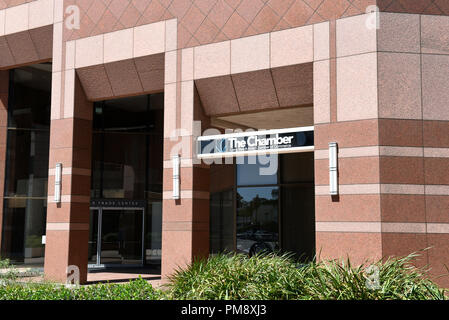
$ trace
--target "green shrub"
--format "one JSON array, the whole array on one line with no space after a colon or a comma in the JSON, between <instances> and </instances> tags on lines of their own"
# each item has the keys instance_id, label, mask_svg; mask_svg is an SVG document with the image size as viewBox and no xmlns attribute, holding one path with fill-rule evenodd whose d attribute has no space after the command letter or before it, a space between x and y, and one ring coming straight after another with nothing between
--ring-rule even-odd
<instances>
[{"instance_id":1,"label":"green shrub","mask_svg":"<svg viewBox=\"0 0 449 320\"><path fill-rule=\"evenodd\" d=\"M414 267L411 262L417 255L413 254L403 258L390 259L385 262L380 261L374 264L379 269L379 286L376 290L367 285L368 275L366 265L355 267L351 266L349 262L328 261L298 266L289 255L277 256L273 254L261 255L250 258L243 255L232 254L214 256L205 261L196 261L187 268L178 270L171 279L169 295L174 299L228 299L232 300L253 299L350 299L444 299L444 291L425 277L425 270Z\"/></svg>"},{"instance_id":2,"label":"green shrub","mask_svg":"<svg viewBox=\"0 0 449 320\"><path fill-rule=\"evenodd\" d=\"M40 283L36 284L30 283L25 284L15 283L9 283L0 287L0 300L154 300L163 298L163 293L153 288L151 284L140 278L125 284L97 284L89 286L83 286L72 288L67 288L66 286L49 283Z\"/></svg>"},{"instance_id":3,"label":"green shrub","mask_svg":"<svg viewBox=\"0 0 449 320\"><path fill-rule=\"evenodd\" d=\"M412 262L418 255L412 254L408 256L399 258L391 258L384 262L379 261L372 265L378 270L378 279L377 288L372 288L366 283L370 275L367 271L367 265L355 267L351 266L350 261L342 262L333 261L309 264L301 270L302 279L304 291L300 298L305 299L342 299L346 300L351 299L376 300L410 300L445 299L445 292L434 283L426 277L426 270L414 266Z\"/></svg>"},{"instance_id":4,"label":"green shrub","mask_svg":"<svg viewBox=\"0 0 449 320\"><path fill-rule=\"evenodd\" d=\"M7 268L8 268L12 265L10 265L10 260L8 259L1 259L0 257L0 269Z\"/></svg>"},{"instance_id":5,"label":"green shrub","mask_svg":"<svg viewBox=\"0 0 449 320\"><path fill-rule=\"evenodd\" d=\"M234 254L218 255L211 257L206 261L197 261L187 268L178 270L170 280L169 289L170 297L174 299L227 299L231 300L250 299L294 299L301 293L301 287L297 286L299 273L296 266L288 256L265 255L249 258L243 255Z\"/></svg>"},{"instance_id":6,"label":"green shrub","mask_svg":"<svg viewBox=\"0 0 449 320\"><path fill-rule=\"evenodd\" d=\"M0 260L0 284L2 284L17 280L19 274L17 269L11 264L9 259Z\"/></svg>"},{"instance_id":7,"label":"green shrub","mask_svg":"<svg viewBox=\"0 0 449 320\"><path fill-rule=\"evenodd\" d=\"M163 293L159 290L155 290L150 283L140 277L139 279L131 281L126 284L99 284L91 286L84 286L74 291L73 299L78 300L155 300L163 298Z\"/></svg>"}]
</instances>

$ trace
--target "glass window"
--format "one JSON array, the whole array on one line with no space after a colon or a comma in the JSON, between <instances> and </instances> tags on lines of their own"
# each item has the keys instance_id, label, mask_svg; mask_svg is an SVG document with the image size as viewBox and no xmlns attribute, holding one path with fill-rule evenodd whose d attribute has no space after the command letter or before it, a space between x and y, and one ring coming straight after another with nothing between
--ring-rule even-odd
<instances>
[{"instance_id":1,"label":"glass window","mask_svg":"<svg viewBox=\"0 0 449 320\"><path fill-rule=\"evenodd\" d=\"M309 261L314 258L315 250L315 205L314 186L297 186L284 186L281 191L282 205L281 231L282 239L282 250L286 252L294 253L297 258L303 261Z\"/></svg>"},{"instance_id":2,"label":"glass window","mask_svg":"<svg viewBox=\"0 0 449 320\"><path fill-rule=\"evenodd\" d=\"M28 66L15 69L10 72L10 91L8 112L9 114L8 127L35 129L49 129L50 121L51 99L51 90L52 68L51 64L40 64L38 65Z\"/></svg>"},{"instance_id":3,"label":"glass window","mask_svg":"<svg viewBox=\"0 0 449 320\"><path fill-rule=\"evenodd\" d=\"M8 144L6 164L7 163L5 190L5 197L46 197L47 193L48 171L49 147L49 131L23 130L8 130Z\"/></svg>"},{"instance_id":4,"label":"glass window","mask_svg":"<svg viewBox=\"0 0 449 320\"><path fill-rule=\"evenodd\" d=\"M44 257L44 245L42 245L42 237L45 233L47 204L48 163L49 153L51 90L51 64L47 63L18 68L10 71L9 76L8 123L5 178L4 207L1 256L11 259L13 263L20 263L42 265Z\"/></svg>"},{"instance_id":5,"label":"glass window","mask_svg":"<svg viewBox=\"0 0 449 320\"><path fill-rule=\"evenodd\" d=\"M211 166L210 229L210 247L211 253L219 252L228 246L239 252L252 255L262 251L280 251L292 253L302 261L309 261L314 258L315 250L315 226L314 167L314 153L301 153L284 154L279 156L279 167L275 166L274 174L268 175L261 174L260 169L269 167L254 163L254 158L241 158L236 160L236 187L229 194L230 200L234 195L236 203L236 217L232 214L235 209L230 205L226 210L230 211L224 216L223 192L218 192L221 186L227 184L227 177L233 170L228 170L222 165ZM278 181L278 170L279 175L281 182ZM235 233L227 232L233 229Z\"/></svg>"},{"instance_id":6,"label":"glass window","mask_svg":"<svg viewBox=\"0 0 449 320\"><path fill-rule=\"evenodd\" d=\"M91 209L90 221L89 238L88 259L88 264L99 264L99 261L97 261L98 256L97 258L98 251L97 253L98 243L98 223L99 211L96 209L92 210Z\"/></svg>"},{"instance_id":7,"label":"glass window","mask_svg":"<svg viewBox=\"0 0 449 320\"><path fill-rule=\"evenodd\" d=\"M210 203L210 252L212 253L229 252L234 250L234 213L233 190L226 191L211 194Z\"/></svg>"},{"instance_id":8,"label":"glass window","mask_svg":"<svg viewBox=\"0 0 449 320\"><path fill-rule=\"evenodd\" d=\"M37 200L22 198L20 199L6 199L4 208L3 221L2 248L2 256L10 259L15 263L20 263L42 265L44 260L44 246L42 243L42 236L45 234L47 199Z\"/></svg>"},{"instance_id":9,"label":"glass window","mask_svg":"<svg viewBox=\"0 0 449 320\"><path fill-rule=\"evenodd\" d=\"M251 187L249 188L237 188L237 208L236 235L236 247L237 251L252 255L264 251L274 251L279 249L278 228L279 228L278 215L278 211L279 187Z\"/></svg>"},{"instance_id":10,"label":"glass window","mask_svg":"<svg viewBox=\"0 0 449 320\"><path fill-rule=\"evenodd\" d=\"M244 185L262 185L277 184L278 180L277 172L278 158L276 155L271 155L270 158L266 157L267 160L272 159L275 163L271 164L275 170L267 170L271 167L269 163L265 165L261 164L260 157L247 157L237 158L236 162L237 168L237 185L241 186Z\"/></svg>"},{"instance_id":11,"label":"glass window","mask_svg":"<svg viewBox=\"0 0 449 320\"><path fill-rule=\"evenodd\" d=\"M111 133L103 135L95 135L94 140L93 147L98 149L103 151L99 159L94 159L93 168L94 173L93 180L93 191L99 192L102 190L101 194L93 194L93 197L98 198L133 199L144 199L145 177L146 139L145 135L127 134L119 134Z\"/></svg>"},{"instance_id":12,"label":"glass window","mask_svg":"<svg viewBox=\"0 0 449 320\"><path fill-rule=\"evenodd\" d=\"M304 153L297 153L285 154L281 156L281 183L287 183L312 182L314 181L314 152L306 152Z\"/></svg>"},{"instance_id":13,"label":"glass window","mask_svg":"<svg viewBox=\"0 0 449 320\"><path fill-rule=\"evenodd\" d=\"M162 237L162 201L152 201L148 203L145 220L146 224L145 243L146 241L145 248L146 248L145 255L146 263L149 265L160 265L161 261Z\"/></svg>"},{"instance_id":14,"label":"glass window","mask_svg":"<svg viewBox=\"0 0 449 320\"><path fill-rule=\"evenodd\" d=\"M110 100L95 103L94 107L93 132L91 199L121 199L146 200L145 217L144 226L128 217L127 224L133 224L140 228L140 240L144 241L144 255L143 259L147 265L159 266L161 261L162 223L162 198L164 99L163 93ZM95 239L97 231L91 231L91 249L90 260L92 264L96 263L97 248ZM102 239L104 244L111 247L109 251L116 252L122 243ZM103 262L118 263L119 255L106 257L102 252ZM112 224L116 216L103 214L104 223ZM99 228L94 222L96 213L92 211L93 219L91 223L91 230ZM106 228L102 230L101 236L105 237ZM139 259L134 256L131 260L137 263ZM136 253L138 245L134 245ZM136 236L137 232L132 233Z\"/></svg>"},{"instance_id":15,"label":"glass window","mask_svg":"<svg viewBox=\"0 0 449 320\"><path fill-rule=\"evenodd\" d=\"M92 159L93 157L92 169L93 168L91 193L93 198L138 199L151 199L156 200L161 199L162 188L163 132L163 94L154 94L156 95L134 97L104 101L95 104L94 111L94 126Z\"/></svg>"}]
</instances>

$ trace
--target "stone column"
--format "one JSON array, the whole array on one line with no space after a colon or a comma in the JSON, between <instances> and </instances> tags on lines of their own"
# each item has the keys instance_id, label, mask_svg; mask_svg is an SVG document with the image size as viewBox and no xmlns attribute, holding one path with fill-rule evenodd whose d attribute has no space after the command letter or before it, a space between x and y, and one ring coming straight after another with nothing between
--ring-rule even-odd
<instances>
[{"instance_id":1,"label":"stone column","mask_svg":"<svg viewBox=\"0 0 449 320\"><path fill-rule=\"evenodd\" d=\"M184 267L189 264L196 258L207 257L209 253L209 170L208 166L198 163L195 157L195 135L201 134L194 131L194 120L202 121L202 129L207 128L207 120L202 113L200 101L193 80L193 48L166 53L165 97L164 156L163 187L162 263L162 278L167 279L178 267ZM175 201L172 197L173 186L172 181L172 155L181 155L180 186L180 199Z\"/></svg>"},{"instance_id":2,"label":"stone column","mask_svg":"<svg viewBox=\"0 0 449 320\"><path fill-rule=\"evenodd\" d=\"M9 70L5 70L0 72L0 182L0 200L2 205L0 207L0 251L1 249L2 236L3 224L3 202L5 178L5 172L7 144L7 132L8 112L7 114L8 106L9 77Z\"/></svg>"},{"instance_id":3,"label":"stone column","mask_svg":"<svg viewBox=\"0 0 449 320\"><path fill-rule=\"evenodd\" d=\"M315 162L316 206L316 253L319 259L349 259L355 264L364 263L366 258L372 261L382 258L380 194L378 119L376 29L365 27L369 14L314 25L315 46L314 81ZM339 196L329 195L329 170L328 147L329 142L338 142L338 171Z\"/></svg>"},{"instance_id":4,"label":"stone column","mask_svg":"<svg viewBox=\"0 0 449 320\"><path fill-rule=\"evenodd\" d=\"M64 104L59 113L52 112L50 140L48 199L45 262L45 277L50 280L61 282L65 282L67 278L67 266L77 266L80 271L80 283L85 283L87 279L88 247L90 206L92 122L93 111L91 102L86 99L84 92L74 70L67 70L63 73L64 83ZM57 163L62 163L62 176L61 203L54 203L55 168ZM51 109L61 106L55 102Z\"/></svg>"}]
</instances>

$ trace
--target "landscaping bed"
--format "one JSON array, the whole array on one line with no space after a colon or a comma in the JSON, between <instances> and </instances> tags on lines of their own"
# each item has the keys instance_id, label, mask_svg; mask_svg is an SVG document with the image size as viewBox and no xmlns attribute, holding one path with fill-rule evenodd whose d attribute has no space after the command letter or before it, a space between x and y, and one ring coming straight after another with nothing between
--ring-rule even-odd
<instances>
[{"instance_id":1,"label":"landscaping bed","mask_svg":"<svg viewBox=\"0 0 449 320\"><path fill-rule=\"evenodd\" d=\"M0 300L171 300L443 300L447 292L428 279L425 269L415 267L412 263L417 255L413 254L406 257L379 261L371 265L352 266L349 261L325 261L307 264L298 264L290 256L270 254L251 257L237 254L213 255L208 260L196 261L187 268L178 270L170 279L169 283L164 289L156 289L144 279L137 279L125 284L96 284L87 286L71 287L50 283L20 283L11 275L9 279L4 275L0 275Z\"/></svg>"}]
</instances>

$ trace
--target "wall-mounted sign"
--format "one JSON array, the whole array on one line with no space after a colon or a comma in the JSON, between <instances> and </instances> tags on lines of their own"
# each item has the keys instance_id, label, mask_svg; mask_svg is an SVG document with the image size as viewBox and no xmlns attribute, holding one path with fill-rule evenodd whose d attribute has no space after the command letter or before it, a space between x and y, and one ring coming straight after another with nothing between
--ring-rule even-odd
<instances>
[{"instance_id":1,"label":"wall-mounted sign","mask_svg":"<svg viewBox=\"0 0 449 320\"><path fill-rule=\"evenodd\" d=\"M91 200L90 203L91 208L140 208L144 208L146 204L144 200L138 200L118 199L98 199L94 200Z\"/></svg>"},{"instance_id":2,"label":"wall-mounted sign","mask_svg":"<svg viewBox=\"0 0 449 320\"><path fill-rule=\"evenodd\" d=\"M198 146L198 158L214 158L236 156L241 156L256 155L262 153L279 153L306 152L314 150L314 127L299 127L295 128L269 130L235 133L219 135L204 136L197 138Z\"/></svg>"}]
</instances>

